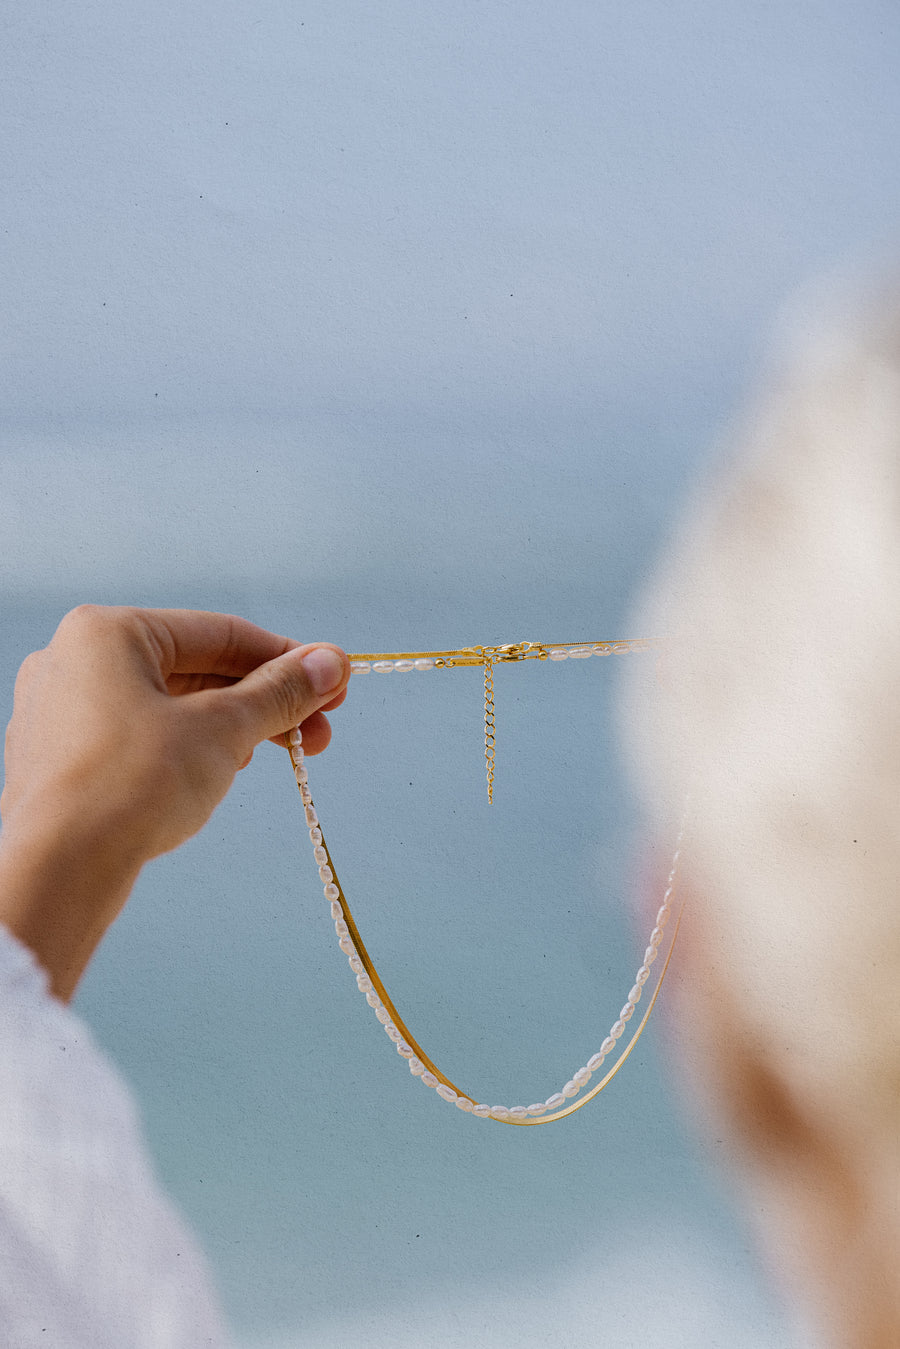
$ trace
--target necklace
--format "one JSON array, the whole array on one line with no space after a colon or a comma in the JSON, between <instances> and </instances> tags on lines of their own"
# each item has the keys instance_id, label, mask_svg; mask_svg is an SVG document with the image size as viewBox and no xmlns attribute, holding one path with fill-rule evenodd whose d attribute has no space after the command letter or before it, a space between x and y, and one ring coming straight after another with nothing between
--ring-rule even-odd
<instances>
[{"instance_id":1,"label":"necklace","mask_svg":"<svg viewBox=\"0 0 900 1349\"><path fill-rule=\"evenodd\" d=\"M303 753L301 728L296 726L288 735L291 762L304 809L306 825L341 949L356 977L357 985L400 1056L408 1062L410 1072L445 1101L471 1115L517 1125L537 1125L565 1118L599 1094L621 1067L635 1047L649 1019L671 959L684 905L673 900L684 822L678 836L662 902L633 985L618 1017L596 1053L545 1101L526 1106L490 1106L464 1092L436 1067L410 1032L390 998L362 941L335 869L312 798ZM478 646L448 651L376 653L350 655L352 672L401 673L477 666L484 669L484 748L489 803L493 801L496 743L493 682L494 665L529 660L582 659L659 648L660 642L643 638L582 644L547 644L524 642L494 647ZM658 972L639 1021L630 1026L651 978L651 967L659 960ZM591 1078L602 1070L602 1077L587 1091Z\"/></svg>"}]
</instances>

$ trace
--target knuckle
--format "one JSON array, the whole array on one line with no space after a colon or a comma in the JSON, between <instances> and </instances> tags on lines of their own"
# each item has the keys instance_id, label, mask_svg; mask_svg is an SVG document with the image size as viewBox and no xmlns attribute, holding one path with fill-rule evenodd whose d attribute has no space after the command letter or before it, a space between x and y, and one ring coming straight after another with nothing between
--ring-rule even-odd
<instances>
[{"instance_id":1,"label":"knuckle","mask_svg":"<svg viewBox=\"0 0 900 1349\"><path fill-rule=\"evenodd\" d=\"M95 623L104 613L104 607L94 604L81 604L69 611L64 617L59 628L76 627Z\"/></svg>"},{"instance_id":2,"label":"knuckle","mask_svg":"<svg viewBox=\"0 0 900 1349\"><path fill-rule=\"evenodd\" d=\"M35 651L28 654L21 663L18 674L18 679L24 684L35 674L41 663L42 652Z\"/></svg>"},{"instance_id":3,"label":"knuckle","mask_svg":"<svg viewBox=\"0 0 900 1349\"><path fill-rule=\"evenodd\" d=\"M17 673L14 686L14 711L18 709L29 694L29 690L35 682L45 658L45 651L41 650L28 654L22 662ZM7 747L9 743L9 731L7 731Z\"/></svg>"},{"instance_id":4,"label":"knuckle","mask_svg":"<svg viewBox=\"0 0 900 1349\"><path fill-rule=\"evenodd\" d=\"M278 710L284 719L283 730L300 720L308 708L310 701L310 690L308 682L299 665L292 664L284 666L276 675L273 670L269 677Z\"/></svg>"},{"instance_id":5,"label":"knuckle","mask_svg":"<svg viewBox=\"0 0 900 1349\"><path fill-rule=\"evenodd\" d=\"M75 607L65 615L59 626L60 631L71 629L76 630L99 630L122 626L133 620L141 613L137 606L119 606L84 603Z\"/></svg>"},{"instance_id":6,"label":"knuckle","mask_svg":"<svg viewBox=\"0 0 900 1349\"><path fill-rule=\"evenodd\" d=\"M268 734L275 732L281 733L302 720L314 706L314 699L306 676L298 662L277 660L261 670L265 689L264 698L269 708L267 719L272 729Z\"/></svg>"},{"instance_id":7,"label":"knuckle","mask_svg":"<svg viewBox=\"0 0 900 1349\"><path fill-rule=\"evenodd\" d=\"M95 642L103 640L103 634L109 632L112 610L104 606L92 604L82 604L69 611L63 618L58 627L50 645L56 648L81 645L86 642Z\"/></svg>"}]
</instances>

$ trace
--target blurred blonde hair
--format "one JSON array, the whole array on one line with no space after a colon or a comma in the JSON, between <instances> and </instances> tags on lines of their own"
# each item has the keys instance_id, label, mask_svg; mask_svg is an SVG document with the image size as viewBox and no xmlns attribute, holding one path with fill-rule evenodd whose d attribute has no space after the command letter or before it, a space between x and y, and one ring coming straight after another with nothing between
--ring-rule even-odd
<instances>
[{"instance_id":1,"label":"blurred blonde hair","mask_svg":"<svg viewBox=\"0 0 900 1349\"><path fill-rule=\"evenodd\" d=\"M706 1083L706 1117L726 1127L747 1182L745 1193L765 1232L774 1263L805 1288L841 1345L900 1345L900 289L891 285L889 296L827 321L804 310L779 374L733 438L724 464L682 524L642 603L634 630L670 636L658 685L629 682L624 701L626 735L646 800L662 833L689 789L692 801L683 870L690 909L677 998L679 1036L694 1079Z\"/></svg>"}]
</instances>

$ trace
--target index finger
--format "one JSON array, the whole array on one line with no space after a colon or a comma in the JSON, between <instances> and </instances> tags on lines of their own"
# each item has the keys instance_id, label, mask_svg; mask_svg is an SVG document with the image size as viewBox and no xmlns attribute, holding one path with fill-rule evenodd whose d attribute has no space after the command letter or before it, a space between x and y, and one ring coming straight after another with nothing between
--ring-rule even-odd
<instances>
[{"instance_id":1,"label":"index finger","mask_svg":"<svg viewBox=\"0 0 900 1349\"><path fill-rule=\"evenodd\" d=\"M198 673L240 679L260 666L299 646L297 641L273 633L237 616L206 611L170 609L136 611L157 648L163 676Z\"/></svg>"}]
</instances>

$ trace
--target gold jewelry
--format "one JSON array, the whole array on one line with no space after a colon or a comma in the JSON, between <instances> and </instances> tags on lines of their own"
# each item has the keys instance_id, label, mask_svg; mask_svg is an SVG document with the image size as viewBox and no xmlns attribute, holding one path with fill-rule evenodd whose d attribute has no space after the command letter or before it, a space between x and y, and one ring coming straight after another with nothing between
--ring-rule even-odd
<instances>
[{"instance_id":1,"label":"gold jewelry","mask_svg":"<svg viewBox=\"0 0 900 1349\"><path fill-rule=\"evenodd\" d=\"M460 1091L432 1062L411 1034L386 991L362 941L338 879L311 796L303 754L301 729L297 727L289 733L289 751L325 896L329 902L339 944L357 978L357 984L400 1055L408 1061L411 1073L463 1112L516 1125L533 1125L556 1121L574 1112L602 1091L633 1050L646 1025L661 988L671 958L684 904L672 902L684 824L678 837L663 899L636 980L614 1025L598 1050L557 1093L531 1106L489 1106ZM656 640L631 639L623 641L556 645L525 642L493 647L478 646L449 651L351 654L352 671L403 672L483 666L485 690L484 717L488 798L492 802L495 744L493 665L533 659L547 660L582 659L595 655L621 654L660 646ZM670 935L661 968L644 1013L630 1037L625 1035L664 943L664 931L671 921ZM592 1076L609 1059L610 1065L591 1090L580 1096Z\"/></svg>"},{"instance_id":2,"label":"gold jewelry","mask_svg":"<svg viewBox=\"0 0 900 1349\"><path fill-rule=\"evenodd\" d=\"M495 726L493 684L493 665L533 660L549 660L582 659L658 648L662 644L657 639L628 639L584 644L555 644L522 642L492 647L478 646L443 651L350 654L351 671L361 673L372 671L380 673L420 671L479 666L484 668L484 709L486 774L489 804L493 802L493 787L495 760Z\"/></svg>"}]
</instances>

